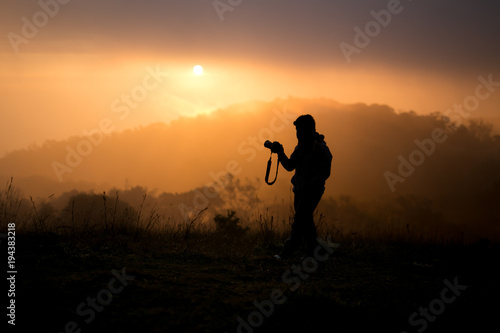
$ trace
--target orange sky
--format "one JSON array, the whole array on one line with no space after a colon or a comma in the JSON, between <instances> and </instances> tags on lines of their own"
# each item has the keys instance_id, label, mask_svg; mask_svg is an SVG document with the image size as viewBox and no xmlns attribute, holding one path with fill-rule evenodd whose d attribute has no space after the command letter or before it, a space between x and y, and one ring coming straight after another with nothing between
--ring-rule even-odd
<instances>
[{"instance_id":1,"label":"orange sky","mask_svg":"<svg viewBox=\"0 0 500 333\"><path fill-rule=\"evenodd\" d=\"M388 1L340 1L336 2L310 1L245 2L224 13L222 22L211 1L73 1L63 4L48 0L45 12L53 14L25 43L13 44L11 32L22 37L25 18L32 23L44 19L43 8L36 2L7 0L0 5L0 29L4 37L0 42L0 86L1 92L0 155L49 139L63 139L97 127L103 118L112 118L116 131L160 121L167 122L182 115L193 115L253 99L269 101L279 97L326 97L345 103L372 103L387 104L397 110L413 110L423 113L443 111L473 93L478 84L477 77L491 74L500 81L498 43L493 43L499 32L497 20L500 6L490 2L444 1L439 4L401 2L401 12L392 15L391 20L349 64L339 46L343 41L354 45L355 27L363 27L374 18L369 12L387 10ZM497 117L500 98L500 91L481 104L475 116ZM128 94L143 92L144 79L149 84L144 97L130 102L127 113L116 112ZM192 67L197 63L206 69L199 78L193 74ZM147 78L152 69L164 73L155 82Z\"/></svg>"}]
</instances>

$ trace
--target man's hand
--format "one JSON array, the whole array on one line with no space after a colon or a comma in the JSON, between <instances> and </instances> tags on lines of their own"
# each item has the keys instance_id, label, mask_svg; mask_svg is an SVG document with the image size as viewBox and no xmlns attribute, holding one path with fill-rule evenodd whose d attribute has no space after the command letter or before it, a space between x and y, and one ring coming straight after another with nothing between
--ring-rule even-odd
<instances>
[{"instance_id":1,"label":"man's hand","mask_svg":"<svg viewBox=\"0 0 500 333\"><path fill-rule=\"evenodd\" d=\"M275 153L280 154L284 152L284 150L283 145L276 141L274 142L273 143L271 149L272 152Z\"/></svg>"}]
</instances>

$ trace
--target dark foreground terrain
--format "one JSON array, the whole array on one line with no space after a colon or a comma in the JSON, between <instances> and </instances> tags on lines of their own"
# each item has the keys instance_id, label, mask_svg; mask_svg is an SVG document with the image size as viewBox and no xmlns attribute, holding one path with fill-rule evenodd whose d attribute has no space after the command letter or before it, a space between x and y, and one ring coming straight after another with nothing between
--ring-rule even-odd
<instances>
[{"instance_id":1,"label":"dark foreground terrain","mask_svg":"<svg viewBox=\"0 0 500 333\"><path fill-rule=\"evenodd\" d=\"M16 255L18 270L16 285L16 332L29 325L31 332L318 332L485 332L497 329L500 275L498 271L499 246L486 240L469 245L457 244L434 245L423 242L383 241L343 238L340 248L329 254L323 250L317 253L328 258L316 267L315 262L297 257L287 261L274 261L271 256L279 250L279 243L265 242L260 236L228 237L213 234L167 235L156 234L142 235L125 234L109 236L89 233L67 236L52 234L17 234Z\"/></svg>"}]
</instances>

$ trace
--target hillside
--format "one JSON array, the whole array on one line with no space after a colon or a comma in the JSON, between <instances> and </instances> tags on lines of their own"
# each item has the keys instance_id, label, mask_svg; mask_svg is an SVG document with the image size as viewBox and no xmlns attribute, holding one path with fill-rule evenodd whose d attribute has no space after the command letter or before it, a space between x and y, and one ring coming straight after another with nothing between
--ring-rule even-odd
<instances>
[{"instance_id":1,"label":"hillside","mask_svg":"<svg viewBox=\"0 0 500 333\"><path fill-rule=\"evenodd\" d=\"M291 153L296 142L293 120L300 114L310 113L316 118L318 132L323 133L334 156L331 178L327 182L327 197L349 196L362 200L377 200L395 198L402 195L413 195L432 200L433 205L453 218L459 218L469 222L479 219L485 223L500 225L500 215L497 207L500 200L500 137L492 135L492 126L477 120L456 128L438 113L431 115L419 115L413 112L397 113L388 106L359 104L343 105L331 100L320 99L312 100L289 98L269 102L252 102L236 105L194 118L183 117L168 124L159 123L103 136L95 133L89 138L76 136L63 141L49 141L40 146L9 153L0 160L0 174L4 183L14 176L14 183L26 195L45 198L53 194L57 197L70 190L99 191L112 189L130 189L138 185L156 193L186 193L218 182L220 189L227 185L225 175L228 171L238 179L248 179L262 200L290 198L290 175L281 168L277 183L271 188L262 183L269 152L262 143L268 139L283 142L287 154Z\"/></svg>"}]
</instances>

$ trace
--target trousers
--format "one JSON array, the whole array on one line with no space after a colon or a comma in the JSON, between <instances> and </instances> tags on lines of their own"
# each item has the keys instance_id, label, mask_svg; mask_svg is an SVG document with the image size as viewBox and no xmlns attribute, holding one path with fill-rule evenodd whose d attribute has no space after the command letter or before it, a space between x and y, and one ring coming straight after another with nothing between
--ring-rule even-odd
<instances>
[{"instance_id":1,"label":"trousers","mask_svg":"<svg viewBox=\"0 0 500 333\"><path fill-rule=\"evenodd\" d=\"M315 210L324 192L324 188L317 190L308 190L294 193L294 208L295 212L290 234L285 243L280 256L284 258L290 256L301 244L303 240L305 240L306 246L306 255L311 256L318 244L317 239L317 232L313 216Z\"/></svg>"}]
</instances>

